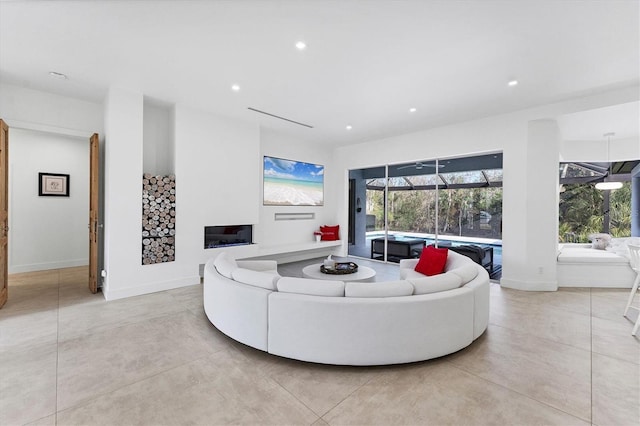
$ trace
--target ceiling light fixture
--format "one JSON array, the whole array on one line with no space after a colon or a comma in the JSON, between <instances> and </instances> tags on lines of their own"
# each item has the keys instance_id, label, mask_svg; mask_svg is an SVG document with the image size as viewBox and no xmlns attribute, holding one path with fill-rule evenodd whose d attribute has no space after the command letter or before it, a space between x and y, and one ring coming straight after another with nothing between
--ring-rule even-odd
<instances>
[{"instance_id":1,"label":"ceiling light fixture","mask_svg":"<svg viewBox=\"0 0 640 426\"><path fill-rule=\"evenodd\" d=\"M518 81L516 80L512 80L507 83L509 85L507 86L513 87L518 85Z\"/></svg>"},{"instance_id":2,"label":"ceiling light fixture","mask_svg":"<svg viewBox=\"0 0 640 426\"><path fill-rule=\"evenodd\" d=\"M346 128L346 130L352 130L352 126L351 125L347 125Z\"/></svg>"},{"instance_id":3,"label":"ceiling light fixture","mask_svg":"<svg viewBox=\"0 0 640 426\"><path fill-rule=\"evenodd\" d=\"M296 41L295 47L299 50L305 50L307 46L305 42L303 41L298 41L297 43Z\"/></svg>"},{"instance_id":4,"label":"ceiling light fixture","mask_svg":"<svg viewBox=\"0 0 640 426\"><path fill-rule=\"evenodd\" d=\"M409 109L409 112L412 113L416 112L418 110L414 107L413 107Z\"/></svg>"},{"instance_id":5,"label":"ceiling light fixture","mask_svg":"<svg viewBox=\"0 0 640 426\"><path fill-rule=\"evenodd\" d=\"M610 181L612 174L612 164L610 158L610 138L616 134L611 132L609 133L605 133L603 136L607 138L607 160L609 163L609 170L604 182L598 182L595 186L596 189L601 190L614 190L622 188L623 185L622 182L616 182Z\"/></svg>"},{"instance_id":6,"label":"ceiling light fixture","mask_svg":"<svg viewBox=\"0 0 640 426\"><path fill-rule=\"evenodd\" d=\"M238 92L240 90L240 86L236 84L234 84L231 86L231 90L236 91L234 92Z\"/></svg>"},{"instance_id":7,"label":"ceiling light fixture","mask_svg":"<svg viewBox=\"0 0 640 426\"><path fill-rule=\"evenodd\" d=\"M69 78L64 74L59 72L54 71L50 71L49 74L52 77L59 79L63 79L65 80Z\"/></svg>"}]
</instances>

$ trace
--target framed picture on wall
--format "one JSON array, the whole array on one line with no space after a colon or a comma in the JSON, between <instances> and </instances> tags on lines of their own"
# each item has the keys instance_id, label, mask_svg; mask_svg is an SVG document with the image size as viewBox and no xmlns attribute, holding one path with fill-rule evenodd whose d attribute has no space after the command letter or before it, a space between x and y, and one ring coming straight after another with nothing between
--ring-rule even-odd
<instances>
[{"instance_id":1,"label":"framed picture on wall","mask_svg":"<svg viewBox=\"0 0 640 426\"><path fill-rule=\"evenodd\" d=\"M263 205L268 206L324 206L324 166L320 165L272 157L264 155L263 168Z\"/></svg>"},{"instance_id":2,"label":"framed picture on wall","mask_svg":"<svg viewBox=\"0 0 640 426\"><path fill-rule=\"evenodd\" d=\"M68 174L49 173L39 172L38 195L41 196L56 196L69 197L70 193L70 175Z\"/></svg>"}]
</instances>

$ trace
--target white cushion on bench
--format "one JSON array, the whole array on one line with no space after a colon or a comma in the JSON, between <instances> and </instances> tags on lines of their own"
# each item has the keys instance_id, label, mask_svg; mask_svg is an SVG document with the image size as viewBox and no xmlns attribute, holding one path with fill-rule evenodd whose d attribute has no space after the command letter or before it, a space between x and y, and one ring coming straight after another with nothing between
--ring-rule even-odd
<instances>
[{"instance_id":1,"label":"white cushion on bench","mask_svg":"<svg viewBox=\"0 0 640 426\"><path fill-rule=\"evenodd\" d=\"M585 263L589 264L598 263L621 264L628 264L630 260L613 252L585 247L572 247L564 244L559 254L557 259L559 263Z\"/></svg>"}]
</instances>

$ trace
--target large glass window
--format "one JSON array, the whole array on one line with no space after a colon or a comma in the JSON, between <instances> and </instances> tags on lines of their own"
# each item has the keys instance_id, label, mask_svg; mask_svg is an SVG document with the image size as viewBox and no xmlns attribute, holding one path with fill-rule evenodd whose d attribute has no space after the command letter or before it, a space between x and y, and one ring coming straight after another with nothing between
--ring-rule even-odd
<instances>
[{"instance_id":1,"label":"large glass window","mask_svg":"<svg viewBox=\"0 0 640 426\"><path fill-rule=\"evenodd\" d=\"M562 184L559 203L559 242L589 242L589 235L593 233L608 232L614 237L631 237L631 182L624 182L622 188L614 191L603 191L596 189L593 183Z\"/></svg>"},{"instance_id":2,"label":"large glass window","mask_svg":"<svg viewBox=\"0 0 640 426\"><path fill-rule=\"evenodd\" d=\"M357 206L359 198L367 201L364 215L356 210L350 217L349 228L357 231L350 240L349 255L396 262L403 258L418 257L423 245L435 244L457 248L463 245L476 245L491 253L494 263L491 270L493 278L499 278L501 259L502 182L502 154L493 154L480 156L397 164L350 171L352 205Z\"/></svg>"},{"instance_id":3,"label":"large glass window","mask_svg":"<svg viewBox=\"0 0 640 426\"><path fill-rule=\"evenodd\" d=\"M575 162L560 163L559 168L559 241L567 243L576 242L589 243L589 235L593 233L609 233L614 237L631 237L631 222L632 218L631 205L631 171L640 164L640 160L627 160L610 163L597 163ZM622 182L622 188L615 190L600 190L596 188L596 184L603 181Z\"/></svg>"}]
</instances>

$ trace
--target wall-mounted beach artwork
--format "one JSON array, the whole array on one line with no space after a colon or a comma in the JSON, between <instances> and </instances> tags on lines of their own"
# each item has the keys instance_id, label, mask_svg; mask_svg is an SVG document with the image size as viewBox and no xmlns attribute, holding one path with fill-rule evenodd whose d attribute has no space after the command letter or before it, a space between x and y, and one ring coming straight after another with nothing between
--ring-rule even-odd
<instances>
[{"instance_id":1,"label":"wall-mounted beach artwork","mask_svg":"<svg viewBox=\"0 0 640 426\"><path fill-rule=\"evenodd\" d=\"M323 206L324 166L320 165L272 157L264 155L263 170L263 196L263 205L282 206Z\"/></svg>"}]
</instances>

